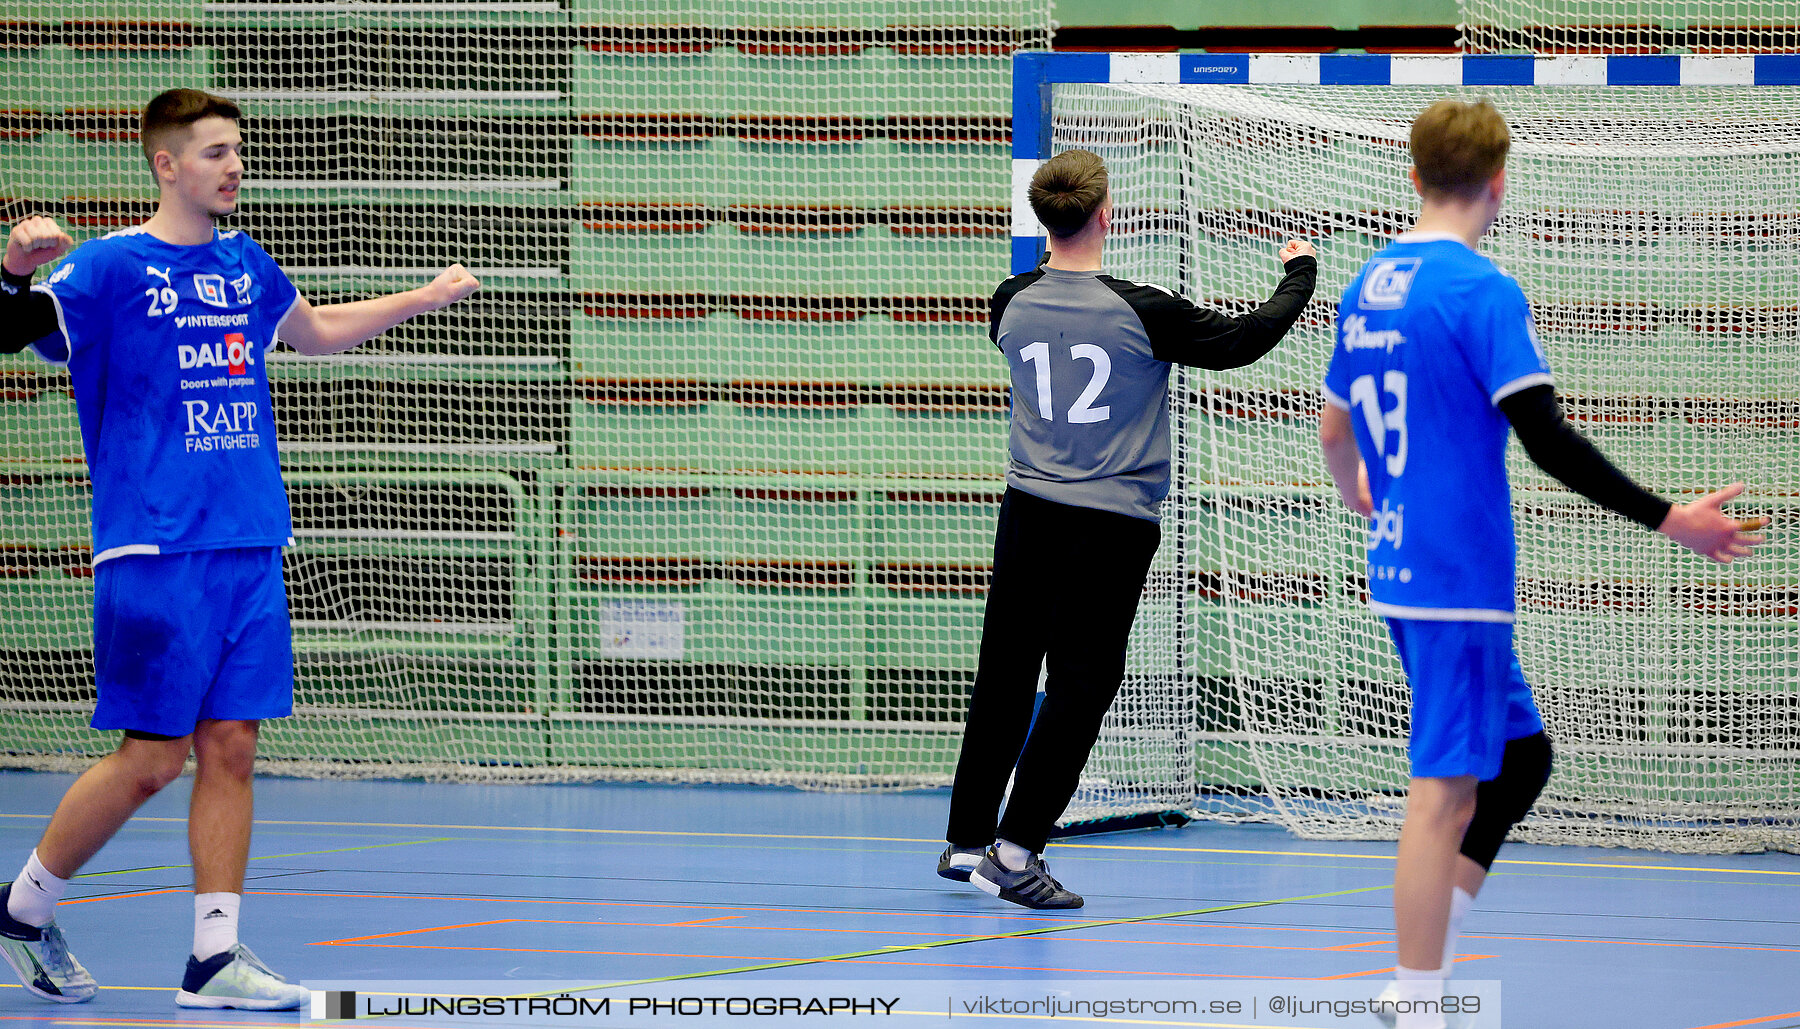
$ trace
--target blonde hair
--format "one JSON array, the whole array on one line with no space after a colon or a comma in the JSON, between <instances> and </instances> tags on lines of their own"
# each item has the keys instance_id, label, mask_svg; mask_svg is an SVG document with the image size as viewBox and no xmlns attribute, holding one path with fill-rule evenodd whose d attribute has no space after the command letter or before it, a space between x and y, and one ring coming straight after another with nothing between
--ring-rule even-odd
<instances>
[{"instance_id":1,"label":"blonde hair","mask_svg":"<svg viewBox=\"0 0 1800 1029\"><path fill-rule=\"evenodd\" d=\"M1070 149L1057 154L1037 169L1030 183L1027 199L1034 213L1052 237L1062 238L1073 235L1086 226L1108 196L1108 175L1102 159L1095 153L1082 149Z\"/></svg>"},{"instance_id":2,"label":"blonde hair","mask_svg":"<svg viewBox=\"0 0 1800 1029\"><path fill-rule=\"evenodd\" d=\"M1470 103L1446 98L1429 106L1413 122L1410 136L1411 152L1422 189L1429 194L1453 194L1467 198L1481 189L1503 168L1512 138L1503 116L1490 101L1483 99Z\"/></svg>"}]
</instances>

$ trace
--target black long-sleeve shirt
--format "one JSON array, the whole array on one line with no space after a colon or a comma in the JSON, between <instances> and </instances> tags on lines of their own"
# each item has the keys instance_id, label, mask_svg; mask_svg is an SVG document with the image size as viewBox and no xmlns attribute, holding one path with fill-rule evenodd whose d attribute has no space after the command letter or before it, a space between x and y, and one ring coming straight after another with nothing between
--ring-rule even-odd
<instances>
[{"instance_id":1,"label":"black long-sleeve shirt","mask_svg":"<svg viewBox=\"0 0 1800 1029\"><path fill-rule=\"evenodd\" d=\"M17 276L0 268L0 353L17 353L41 339L60 331L53 299L30 290L31 275Z\"/></svg>"},{"instance_id":2,"label":"black long-sleeve shirt","mask_svg":"<svg viewBox=\"0 0 1800 1029\"><path fill-rule=\"evenodd\" d=\"M1155 521L1170 484L1171 449L1167 389L1171 364L1178 363L1223 370L1247 365L1271 351L1296 321L1314 290L1317 262L1306 255L1290 260L1274 294L1255 310L1238 317L1204 309L1166 291L1101 274L1045 267L1005 280L992 300L990 336L1009 362L1013 386L1007 481L1014 488L1058 503L1104 510Z\"/></svg>"}]
</instances>

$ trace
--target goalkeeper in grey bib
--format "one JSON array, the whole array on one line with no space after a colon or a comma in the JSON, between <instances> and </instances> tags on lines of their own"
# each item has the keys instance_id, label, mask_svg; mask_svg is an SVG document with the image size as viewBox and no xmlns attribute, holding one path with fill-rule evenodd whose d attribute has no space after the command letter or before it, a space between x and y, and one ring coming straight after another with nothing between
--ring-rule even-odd
<instances>
[{"instance_id":1,"label":"goalkeeper in grey bib","mask_svg":"<svg viewBox=\"0 0 1800 1029\"><path fill-rule=\"evenodd\" d=\"M1160 535L1159 508L1170 487L1169 374L1173 363L1221 370L1246 366L1271 351L1297 319L1315 287L1316 261L1311 244L1289 240L1278 252L1286 272L1268 302L1236 318L1201 308L1160 288L1102 275L1100 255L1113 218L1106 168L1097 154L1071 149L1048 160L1032 177L1028 201L1050 236L1049 257L1039 269L1003 281L991 300L990 337L1009 362L1012 398L1007 485L998 516L994 560L979 657L938 874L1031 908L1075 908L1084 901L1050 876L1040 856L1055 822L1065 809L1123 677L1127 638ZM1041 710L1032 718L1040 665L1047 673ZM1003 818L999 812L1009 776L1015 781Z\"/></svg>"}]
</instances>

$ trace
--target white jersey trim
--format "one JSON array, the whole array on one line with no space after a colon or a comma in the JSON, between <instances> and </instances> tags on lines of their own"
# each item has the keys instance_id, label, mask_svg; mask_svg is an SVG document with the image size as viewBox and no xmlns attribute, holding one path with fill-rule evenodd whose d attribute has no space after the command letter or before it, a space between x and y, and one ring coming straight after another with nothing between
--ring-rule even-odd
<instances>
[{"instance_id":1,"label":"white jersey trim","mask_svg":"<svg viewBox=\"0 0 1800 1029\"><path fill-rule=\"evenodd\" d=\"M1553 385L1553 376L1547 372L1535 372L1513 380L1501 386L1492 394L1490 399L1492 404L1497 407L1502 400L1522 390L1540 385Z\"/></svg>"},{"instance_id":2,"label":"white jersey trim","mask_svg":"<svg viewBox=\"0 0 1800 1029\"><path fill-rule=\"evenodd\" d=\"M1394 242L1399 243L1424 243L1444 241L1458 242L1468 247L1466 240L1452 232L1444 231L1426 231L1408 230L1395 237Z\"/></svg>"},{"instance_id":3,"label":"white jersey trim","mask_svg":"<svg viewBox=\"0 0 1800 1029\"><path fill-rule=\"evenodd\" d=\"M1322 387L1321 392L1326 403L1333 407L1346 412L1350 410L1350 404L1327 387Z\"/></svg>"},{"instance_id":4,"label":"white jersey trim","mask_svg":"<svg viewBox=\"0 0 1800 1029\"><path fill-rule=\"evenodd\" d=\"M162 553L160 546L155 544L136 544L110 548L100 552L93 557L91 564L95 566L105 561L116 557L132 555L157 555Z\"/></svg>"},{"instance_id":5,"label":"white jersey trim","mask_svg":"<svg viewBox=\"0 0 1800 1029\"><path fill-rule=\"evenodd\" d=\"M1371 599L1368 605L1371 612L1382 617L1434 621L1466 621L1510 624L1515 622L1515 612L1492 609L1431 608L1385 604Z\"/></svg>"},{"instance_id":6,"label":"white jersey trim","mask_svg":"<svg viewBox=\"0 0 1800 1029\"><path fill-rule=\"evenodd\" d=\"M47 284L40 284L32 287L32 291L42 293L51 299L56 316L59 329L63 337L68 354L68 359L59 361L45 355L42 351L38 350L35 342L28 347L38 358L53 366L66 369L73 355L73 339L68 330L62 305L60 300Z\"/></svg>"},{"instance_id":7,"label":"white jersey trim","mask_svg":"<svg viewBox=\"0 0 1800 1029\"><path fill-rule=\"evenodd\" d=\"M303 298L296 286L296 294L293 300L277 321L268 343L265 347L264 354L271 352L280 340L280 328L297 307Z\"/></svg>"}]
</instances>

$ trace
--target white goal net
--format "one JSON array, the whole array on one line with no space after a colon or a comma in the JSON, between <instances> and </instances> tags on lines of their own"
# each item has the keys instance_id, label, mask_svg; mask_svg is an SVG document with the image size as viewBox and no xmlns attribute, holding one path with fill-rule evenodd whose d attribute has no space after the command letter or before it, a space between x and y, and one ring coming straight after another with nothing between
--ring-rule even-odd
<instances>
[{"instance_id":1,"label":"white goal net","mask_svg":"<svg viewBox=\"0 0 1800 1029\"><path fill-rule=\"evenodd\" d=\"M1356 837L1397 831L1406 777L1407 690L1383 625L1364 608L1360 526L1336 500L1317 449L1317 411L1338 294L1363 261L1414 218L1407 133L1415 113L1442 95L1491 96L1514 131L1506 204L1484 250L1524 285L1566 404L1579 428L1646 487L1675 499L1743 479L1742 513L1774 516L1771 544L1745 564L1716 567L1562 489L1513 449L1509 457L1520 546L1518 650L1557 749L1557 770L1524 833L1526 839L1694 849L1800 849L1800 552L1787 529L1800 485L1800 275L1800 91L1792 88L1457 87L1057 84L1051 106L1052 148L1091 147L1108 160L1117 213L1106 260L1118 275L1173 286L1198 303L1237 308L1264 298L1280 276L1274 250L1289 235L1313 240L1321 253L1320 293L1289 339L1257 365L1232 372L1185 372L1175 398L1178 475L1157 572L1134 643L1133 675L1089 771L1091 817L1184 795L1203 817L1275 817L1306 835Z\"/></svg>"},{"instance_id":2,"label":"white goal net","mask_svg":"<svg viewBox=\"0 0 1800 1029\"><path fill-rule=\"evenodd\" d=\"M143 220L156 195L136 138L136 112L166 87L201 87L239 102L247 144L243 205L231 221L266 247L316 305L410 288L457 260L484 282L475 297L329 360L274 353L270 373L298 539L286 562L298 657L297 714L264 727L265 767L321 775L399 774L488 779L646 778L882 786L948 781L973 662L1002 463L1006 377L985 338L986 298L1005 273L1010 54L1049 45L1048 0L96 0L78 3L23 0L0 23L0 215L51 214L81 240ZM115 744L85 727L93 703L87 479L67 376L28 356L0 358L0 749L7 763L72 769Z\"/></svg>"},{"instance_id":3,"label":"white goal net","mask_svg":"<svg viewBox=\"0 0 1800 1029\"><path fill-rule=\"evenodd\" d=\"M1577 53L1631 55L1675 53L1790 53L1800 50L1800 0L1459 0L1461 47L1467 53Z\"/></svg>"}]
</instances>

